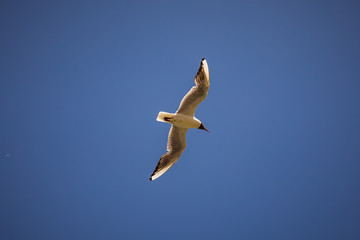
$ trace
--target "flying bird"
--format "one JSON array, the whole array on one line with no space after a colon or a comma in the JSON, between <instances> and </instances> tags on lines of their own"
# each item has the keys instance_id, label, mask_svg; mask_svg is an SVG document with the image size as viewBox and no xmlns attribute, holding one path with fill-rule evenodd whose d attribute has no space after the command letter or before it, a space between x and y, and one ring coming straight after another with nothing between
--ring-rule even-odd
<instances>
[{"instance_id":1,"label":"flying bird","mask_svg":"<svg viewBox=\"0 0 360 240\"><path fill-rule=\"evenodd\" d=\"M175 114L164 112L159 112L156 121L165 122L172 124L168 135L167 152L160 159L155 169L150 178L150 181L157 179L172 167L180 157L186 148L186 134L189 128L198 128L210 132L204 127L203 123L194 116L197 106L206 98L210 84L209 79L209 67L204 57L200 63L200 67L194 79L196 86L192 87L188 93L183 98L178 109Z\"/></svg>"}]
</instances>

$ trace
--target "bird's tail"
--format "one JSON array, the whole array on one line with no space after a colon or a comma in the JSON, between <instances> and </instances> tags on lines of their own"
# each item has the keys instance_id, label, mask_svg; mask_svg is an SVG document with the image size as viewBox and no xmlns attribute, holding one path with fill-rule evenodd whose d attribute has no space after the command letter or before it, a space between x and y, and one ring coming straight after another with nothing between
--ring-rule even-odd
<instances>
[{"instance_id":1,"label":"bird's tail","mask_svg":"<svg viewBox=\"0 0 360 240\"><path fill-rule=\"evenodd\" d=\"M156 120L162 122L166 122L171 123L173 120L173 114L165 112L159 112L159 113Z\"/></svg>"}]
</instances>

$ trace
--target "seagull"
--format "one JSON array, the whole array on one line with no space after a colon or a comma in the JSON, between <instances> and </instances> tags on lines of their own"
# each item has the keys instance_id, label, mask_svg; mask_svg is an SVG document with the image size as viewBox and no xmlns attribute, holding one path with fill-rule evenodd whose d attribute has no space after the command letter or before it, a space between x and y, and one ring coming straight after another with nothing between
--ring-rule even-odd
<instances>
[{"instance_id":1,"label":"seagull","mask_svg":"<svg viewBox=\"0 0 360 240\"><path fill-rule=\"evenodd\" d=\"M197 106L206 98L210 84L209 79L209 67L204 57L200 63L200 67L194 79L196 86L192 87L188 93L183 98L178 109L175 114L164 112L159 112L156 121L165 122L172 124L168 135L167 152L160 159L155 169L150 178L150 182L158 178L171 168L178 160L186 148L186 134L189 128L196 128L210 132L204 127L203 123L194 116Z\"/></svg>"}]
</instances>

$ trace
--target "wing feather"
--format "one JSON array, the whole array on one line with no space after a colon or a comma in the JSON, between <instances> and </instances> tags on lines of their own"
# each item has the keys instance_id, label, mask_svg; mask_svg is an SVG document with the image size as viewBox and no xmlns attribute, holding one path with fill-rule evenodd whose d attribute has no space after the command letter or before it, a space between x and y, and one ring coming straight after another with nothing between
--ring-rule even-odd
<instances>
[{"instance_id":1,"label":"wing feather","mask_svg":"<svg viewBox=\"0 0 360 240\"><path fill-rule=\"evenodd\" d=\"M170 131L169 130L167 149L168 152L163 155L160 159L155 169L150 178L151 181L154 180L159 177L171 168L176 162L180 157L186 147L186 134L188 129L186 128L180 128L173 125L172 124Z\"/></svg>"},{"instance_id":2,"label":"wing feather","mask_svg":"<svg viewBox=\"0 0 360 240\"><path fill-rule=\"evenodd\" d=\"M209 79L209 69L206 61L204 57L201 62L199 69L195 77L194 81L196 85L196 86L192 87L188 93L184 96L176 113L180 113L182 114L194 116L197 106L206 98L210 84Z\"/></svg>"}]
</instances>

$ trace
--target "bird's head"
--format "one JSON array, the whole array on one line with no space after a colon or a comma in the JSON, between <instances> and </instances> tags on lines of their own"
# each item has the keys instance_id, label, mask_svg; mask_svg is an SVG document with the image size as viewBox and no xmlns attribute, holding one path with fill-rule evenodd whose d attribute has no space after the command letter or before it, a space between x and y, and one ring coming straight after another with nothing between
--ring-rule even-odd
<instances>
[{"instance_id":1,"label":"bird's head","mask_svg":"<svg viewBox=\"0 0 360 240\"><path fill-rule=\"evenodd\" d=\"M198 129L201 129L206 131L209 132L204 126L202 123L201 124Z\"/></svg>"}]
</instances>

